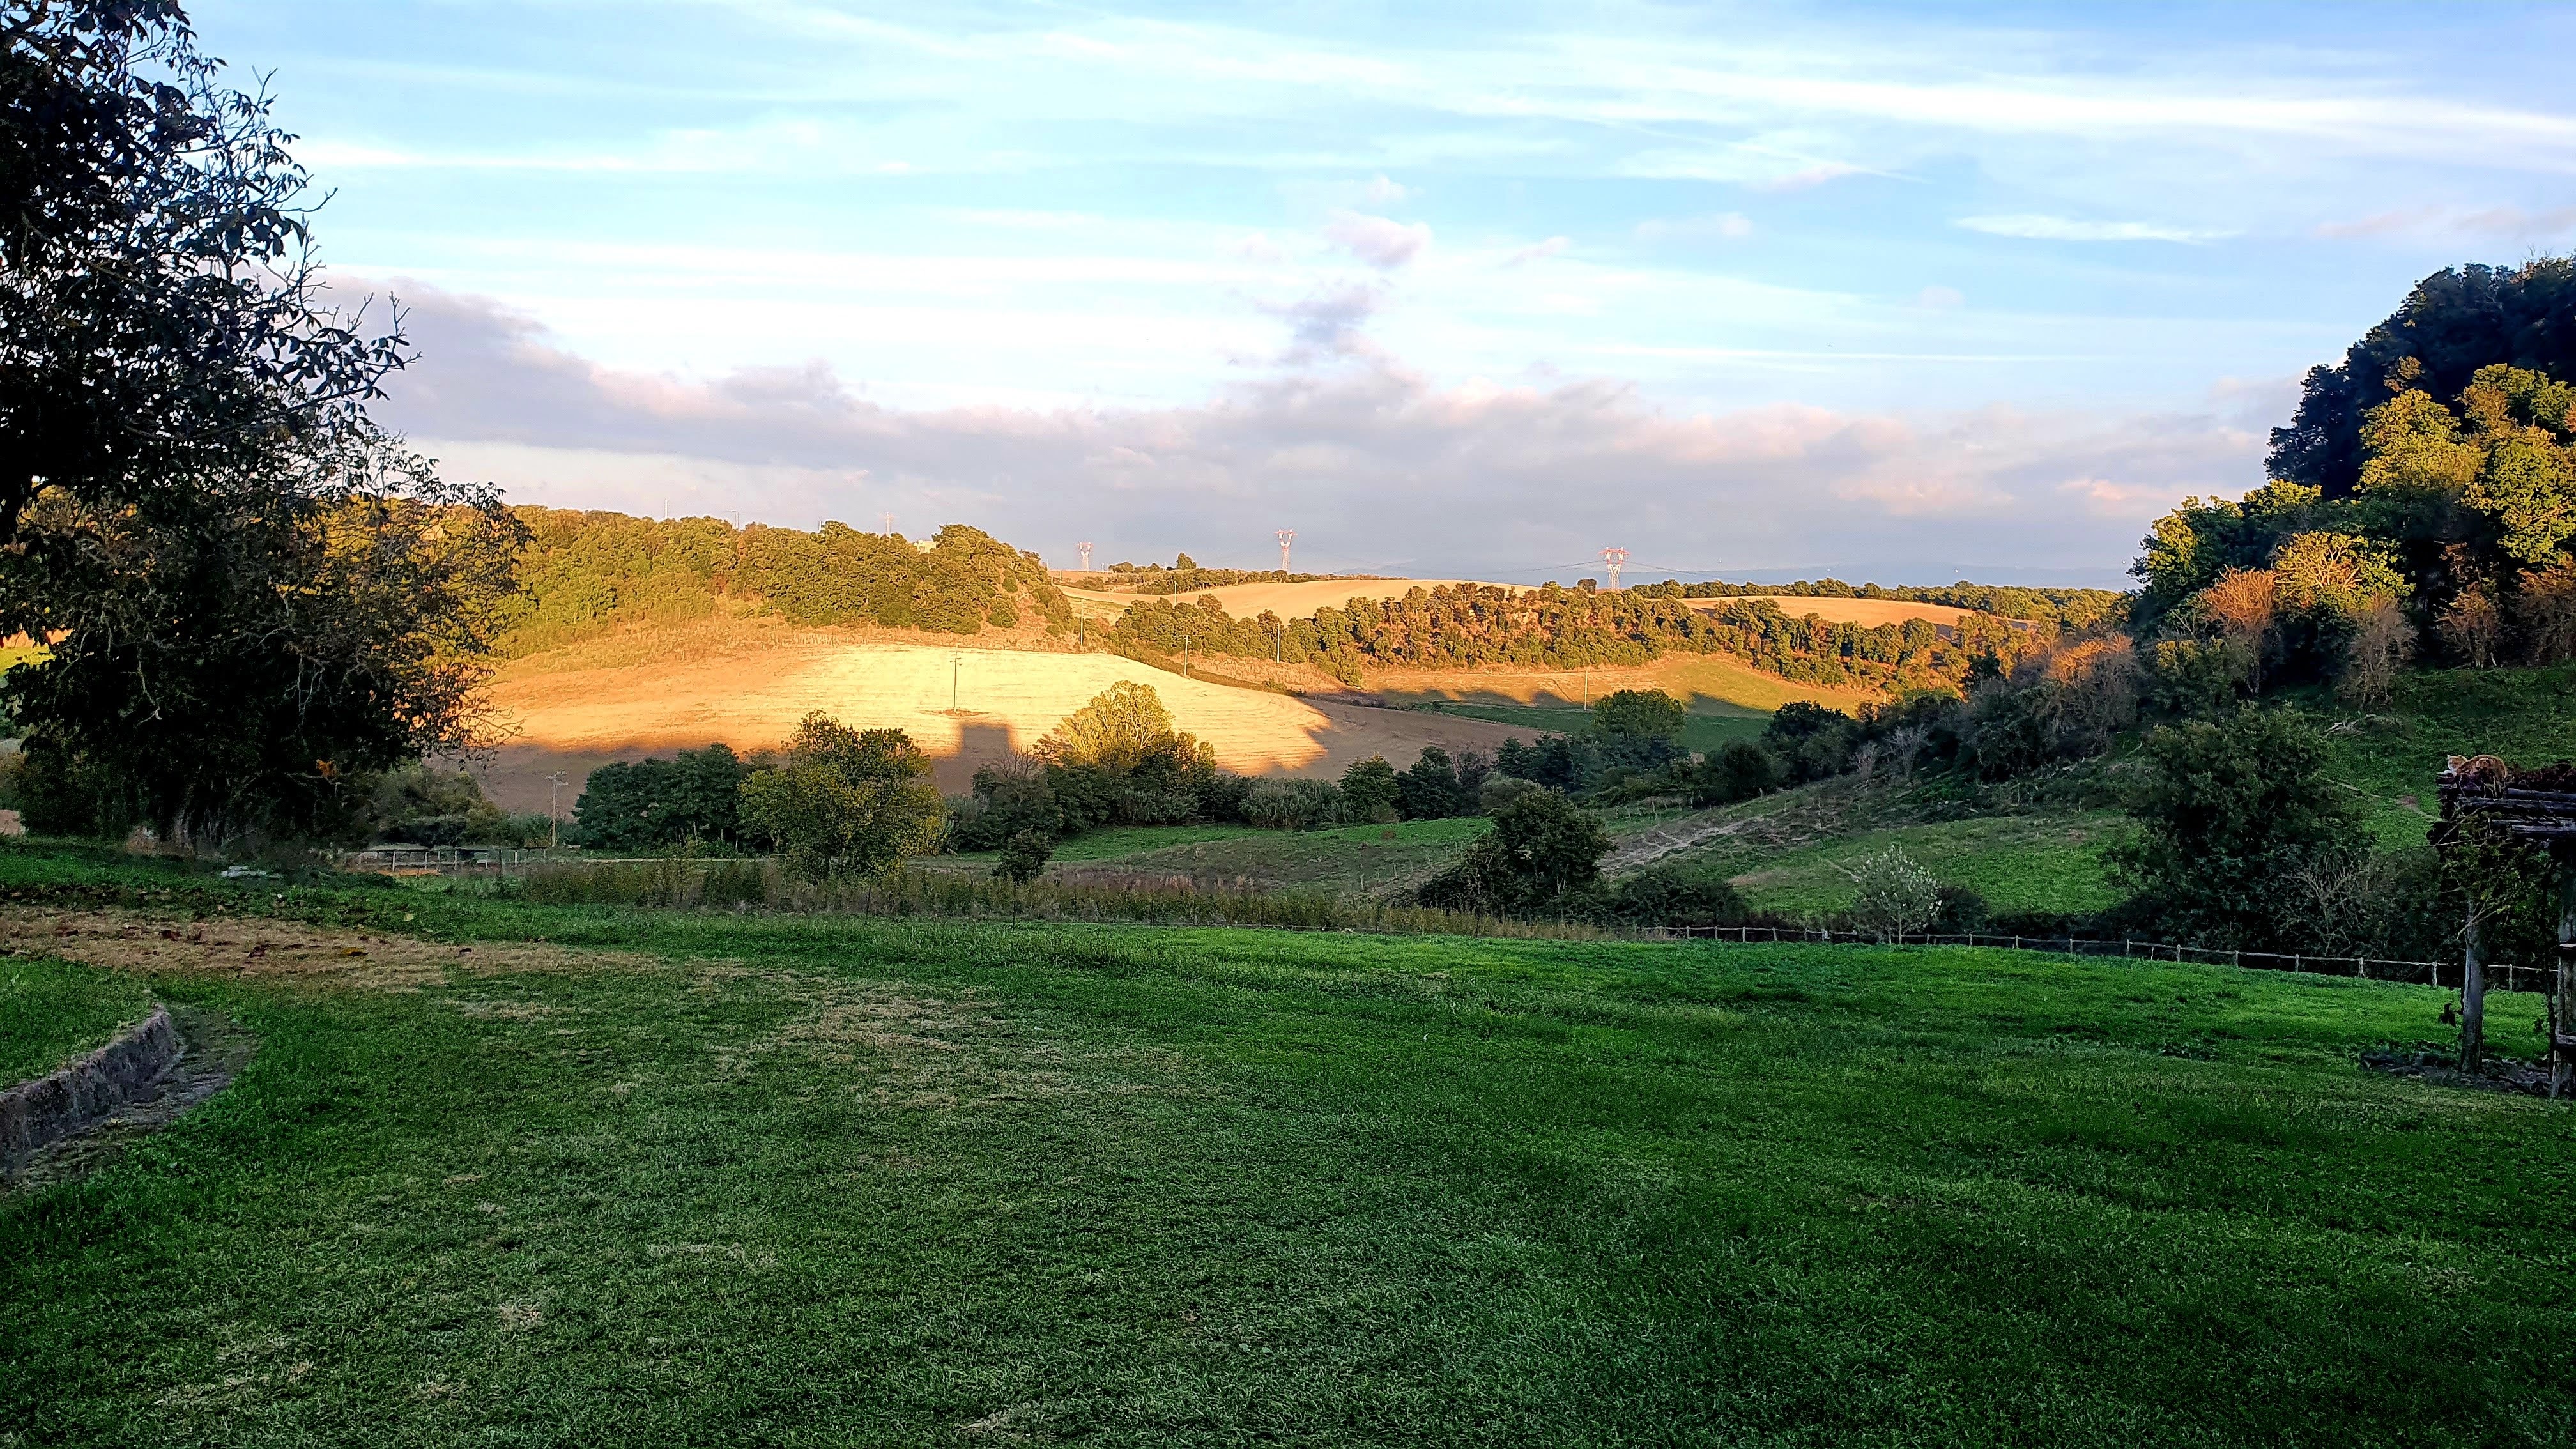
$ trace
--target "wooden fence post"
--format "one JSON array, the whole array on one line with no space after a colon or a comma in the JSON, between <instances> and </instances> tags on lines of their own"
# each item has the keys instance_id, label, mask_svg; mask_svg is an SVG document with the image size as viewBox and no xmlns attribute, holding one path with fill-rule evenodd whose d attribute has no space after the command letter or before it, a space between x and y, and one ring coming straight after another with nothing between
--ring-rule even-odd
<instances>
[{"instance_id":1,"label":"wooden fence post","mask_svg":"<svg viewBox=\"0 0 2576 1449\"><path fill-rule=\"evenodd\" d=\"M2461 1024L2461 1064L2465 1070L2476 1071L2482 1069L2484 976L2477 920L2473 906L2464 934Z\"/></svg>"}]
</instances>

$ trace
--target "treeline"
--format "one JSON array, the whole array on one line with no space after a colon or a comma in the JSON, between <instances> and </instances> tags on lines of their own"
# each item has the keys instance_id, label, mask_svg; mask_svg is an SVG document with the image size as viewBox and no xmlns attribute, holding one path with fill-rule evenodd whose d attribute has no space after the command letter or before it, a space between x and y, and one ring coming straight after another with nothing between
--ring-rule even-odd
<instances>
[{"instance_id":1,"label":"treeline","mask_svg":"<svg viewBox=\"0 0 2576 1449\"><path fill-rule=\"evenodd\" d=\"M1283 570L1247 570L1201 567L1187 553L1180 553L1172 566L1153 564L1140 565L1124 561L1111 565L1108 571L1139 595L1168 595L1250 583L1301 583L1340 580L1371 581L1380 575L1295 573Z\"/></svg>"},{"instance_id":2,"label":"treeline","mask_svg":"<svg viewBox=\"0 0 2576 1449\"><path fill-rule=\"evenodd\" d=\"M2576 657L2576 346L2576 260L2542 257L2517 268L2448 269L2420 282L2397 312L2353 346L2341 364L2311 371L2292 424L2274 432L2271 481L2240 499L2192 499L2154 525L2131 572L2141 581L2133 624L2143 647L2178 643L2222 652L2245 693L2325 681L2363 702L2385 697L2398 669L2416 659L2481 668L2509 661L2544 663Z\"/></svg>"},{"instance_id":3,"label":"treeline","mask_svg":"<svg viewBox=\"0 0 2576 1449\"><path fill-rule=\"evenodd\" d=\"M1610 592L1550 585L1532 591L1473 584L1414 589L1396 600L1356 598L1301 619L1232 617L1212 595L1187 604L1142 598L1129 606L1110 635L1113 644L1162 656L1196 653L1310 662L1356 686L1363 668L1467 668L1495 665L1551 670L1643 664L1671 653L1732 655L1796 681L1850 689L1962 688L1977 672L2000 673L2033 646L2034 636L1990 615L1970 615L1948 631L1921 619L1875 626L1790 616L1766 600L1750 600L1712 610L1692 607L1680 594L1647 589Z\"/></svg>"},{"instance_id":4,"label":"treeline","mask_svg":"<svg viewBox=\"0 0 2576 1449\"><path fill-rule=\"evenodd\" d=\"M1854 585L1830 578L1782 585L1739 584L1712 582L1683 585L1673 581L1639 586L1639 591L1671 592L1690 599L1770 596L1865 599L1935 604L2008 618L2044 623L2062 630L2082 632L2119 621L2126 606L2127 595L2111 590L2072 588L2037 588L1979 585L1963 581L1942 587L1884 586L1873 583Z\"/></svg>"},{"instance_id":5,"label":"treeline","mask_svg":"<svg viewBox=\"0 0 2576 1449\"><path fill-rule=\"evenodd\" d=\"M520 561L521 593L509 612L502 651L522 655L592 637L621 622L674 623L710 616L728 596L801 624L867 624L959 635L1036 623L1059 635L1072 626L1071 606L1037 559L966 525L947 525L928 543L859 531L834 521L813 532L754 524L741 528L713 518L655 520L614 513L522 507L512 510L530 536Z\"/></svg>"}]
</instances>

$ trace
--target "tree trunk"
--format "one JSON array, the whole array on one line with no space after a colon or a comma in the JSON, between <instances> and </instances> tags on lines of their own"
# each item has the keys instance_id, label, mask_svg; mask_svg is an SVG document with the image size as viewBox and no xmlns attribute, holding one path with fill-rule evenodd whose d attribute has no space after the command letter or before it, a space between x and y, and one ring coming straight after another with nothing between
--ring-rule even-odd
<instances>
[{"instance_id":1,"label":"tree trunk","mask_svg":"<svg viewBox=\"0 0 2576 1449\"><path fill-rule=\"evenodd\" d=\"M2478 926L2473 914L2466 928L2463 975L2460 1064L2464 1069L2474 1072L2482 1069L2483 1045L2483 1010L2485 989Z\"/></svg>"},{"instance_id":2,"label":"tree trunk","mask_svg":"<svg viewBox=\"0 0 2576 1449\"><path fill-rule=\"evenodd\" d=\"M2550 1041L2551 1098L2557 1098L2565 1092L2571 1075L2576 1069L2576 1003L2576 969L2576 862L2562 861L2560 877L2560 906L2558 952L2547 1017Z\"/></svg>"}]
</instances>

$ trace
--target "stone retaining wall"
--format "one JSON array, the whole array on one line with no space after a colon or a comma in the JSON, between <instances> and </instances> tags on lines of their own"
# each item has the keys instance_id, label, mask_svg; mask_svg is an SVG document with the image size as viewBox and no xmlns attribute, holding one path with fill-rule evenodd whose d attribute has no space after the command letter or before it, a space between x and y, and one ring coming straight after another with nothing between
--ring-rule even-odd
<instances>
[{"instance_id":1,"label":"stone retaining wall","mask_svg":"<svg viewBox=\"0 0 2576 1449\"><path fill-rule=\"evenodd\" d=\"M183 1044L166 1008L157 1008L146 1021L50 1075L0 1091L0 1172L14 1171L39 1147L95 1124L126 1103L150 1096L155 1083L180 1059Z\"/></svg>"}]
</instances>

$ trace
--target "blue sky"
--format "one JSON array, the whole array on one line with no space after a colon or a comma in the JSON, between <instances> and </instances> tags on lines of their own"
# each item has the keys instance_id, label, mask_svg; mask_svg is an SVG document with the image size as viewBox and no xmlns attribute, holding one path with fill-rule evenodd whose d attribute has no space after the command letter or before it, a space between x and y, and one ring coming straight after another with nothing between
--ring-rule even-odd
<instances>
[{"instance_id":1,"label":"blue sky","mask_svg":"<svg viewBox=\"0 0 2576 1449\"><path fill-rule=\"evenodd\" d=\"M336 192L321 225L336 276L411 302L424 355L388 412L446 465L535 501L788 522L975 523L1064 563L1081 537L1109 556L1265 563L1272 527L1297 527L1305 566L1570 578L1598 547L1623 544L1658 575L1840 570L1888 579L2117 577L2146 521L2184 493L2250 488L2303 368L2331 358L2432 269L2576 245L2576 7L2445 6L1868 7L1276 5L1199 9L1065 6L262 0L195 7L208 49L270 78L316 178Z\"/></svg>"}]
</instances>

